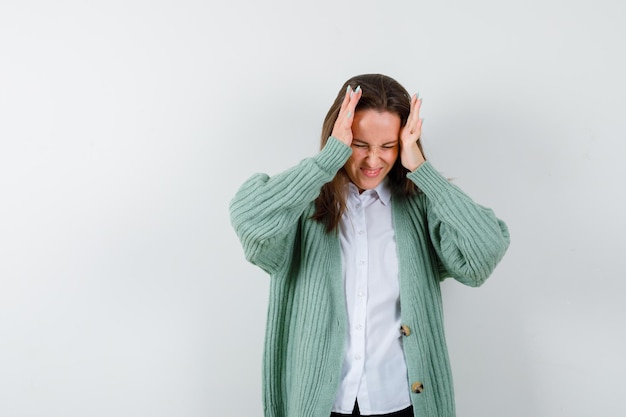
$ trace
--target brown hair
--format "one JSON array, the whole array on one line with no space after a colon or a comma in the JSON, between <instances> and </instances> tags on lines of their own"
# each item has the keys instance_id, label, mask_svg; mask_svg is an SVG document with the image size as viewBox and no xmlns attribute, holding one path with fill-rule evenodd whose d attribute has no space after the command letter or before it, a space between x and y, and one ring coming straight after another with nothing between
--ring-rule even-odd
<instances>
[{"instance_id":1,"label":"brown hair","mask_svg":"<svg viewBox=\"0 0 626 417\"><path fill-rule=\"evenodd\" d=\"M354 89L359 85L362 90L362 95L356 107L355 112L362 110L372 110L397 114L400 118L402 127L406 124L410 111L410 105L411 97L404 87L392 78L381 74L365 74L353 77L345 82L329 110L324 120L321 137L321 148L324 147L332 131L348 86ZM315 212L311 217L325 226L327 232L336 231L346 206L346 198L344 192L344 186L350 181L343 166L337 173L333 180L322 187L320 194L315 201ZM401 163L399 154L393 166L387 175L393 194L400 197L413 195L419 191L414 183L406 177L408 171ZM421 141L418 141L418 145L421 151Z\"/></svg>"}]
</instances>

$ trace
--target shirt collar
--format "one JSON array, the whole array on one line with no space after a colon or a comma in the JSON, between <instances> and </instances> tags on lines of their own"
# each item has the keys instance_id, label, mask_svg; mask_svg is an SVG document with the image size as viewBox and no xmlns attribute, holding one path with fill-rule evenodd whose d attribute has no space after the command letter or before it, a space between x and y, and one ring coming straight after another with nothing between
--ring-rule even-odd
<instances>
[{"instance_id":1,"label":"shirt collar","mask_svg":"<svg viewBox=\"0 0 626 417\"><path fill-rule=\"evenodd\" d=\"M374 195L378 197L378 198L385 206L389 204L392 195L390 185L389 187L389 182L386 177L376 188L372 190ZM357 196L359 195L358 189L353 183L349 182L347 185L348 189L348 192Z\"/></svg>"},{"instance_id":2,"label":"shirt collar","mask_svg":"<svg viewBox=\"0 0 626 417\"><path fill-rule=\"evenodd\" d=\"M389 181L386 177L375 189L375 190L378 194L379 198L384 205L388 205L391 199L391 189L389 185Z\"/></svg>"}]
</instances>

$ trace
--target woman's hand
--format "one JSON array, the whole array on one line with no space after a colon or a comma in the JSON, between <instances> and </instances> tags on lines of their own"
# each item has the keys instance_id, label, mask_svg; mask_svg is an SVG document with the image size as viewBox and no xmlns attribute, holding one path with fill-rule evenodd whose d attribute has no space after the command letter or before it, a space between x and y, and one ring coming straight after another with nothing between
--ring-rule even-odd
<instances>
[{"instance_id":1,"label":"woman's hand","mask_svg":"<svg viewBox=\"0 0 626 417\"><path fill-rule=\"evenodd\" d=\"M419 167L425 160L425 159L417 144L417 143L421 136L422 120L419 115L422 99L415 94L411 99L411 106L410 113L408 117L406 125L401 129L400 136L401 151L400 155L402 165L410 171L413 171Z\"/></svg>"},{"instance_id":2,"label":"woman's hand","mask_svg":"<svg viewBox=\"0 0 626 417\"><path fill-rule=\"evenodd\" d=\"M349 146L351 145L353 138L352 129L352 125L354 118L354 114L356 106L362 94L362 91L359 85L354 92L349 85L348 87L337 118L333 127L331 135L338 139L345 144Z\"/></svg>"}]
</instances>

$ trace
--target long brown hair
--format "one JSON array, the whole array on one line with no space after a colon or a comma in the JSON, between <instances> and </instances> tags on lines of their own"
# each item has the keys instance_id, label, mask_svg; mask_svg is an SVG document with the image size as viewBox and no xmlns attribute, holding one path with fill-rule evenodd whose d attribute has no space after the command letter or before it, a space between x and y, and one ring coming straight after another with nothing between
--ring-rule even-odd
<instances>
[{"instance_id":1,"label":"long brown hair","mask_svg":"<svg viewBox=\"0 0 626 417\"><path fill-rule=\"evenodd\" d=\"M354 89L360 85L362 90L362 95L356 107L355 112L362 110L372 110L397 114L400 118L402 127L406 124L410 111L410 105L411 97L404 87L392 78L381 74L365 74L353 77L345 82L329 110L324 120L321 136L321 148L324 147L332 131L348 86ZM344 193L344 187L349 181L347 174L342 166L332 181L323 186L319 195L315 202L315 212L312 216L313 219L323 224L328 232L336 231L346 207L346 197ZM413 182L406 177L408 170L402 166L399 155L387 176L394 195L400 197L413 195L419 191ZM421 151L421 141L418 141L418 145Z\"/></svg>"}]
</instances>

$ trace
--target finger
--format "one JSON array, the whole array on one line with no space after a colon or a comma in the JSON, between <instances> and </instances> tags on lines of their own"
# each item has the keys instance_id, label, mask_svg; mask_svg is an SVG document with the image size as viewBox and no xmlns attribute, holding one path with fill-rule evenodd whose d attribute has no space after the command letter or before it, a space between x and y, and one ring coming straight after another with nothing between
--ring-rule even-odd
<instances>
[{"instance_id":1,"label":"finger","mask_svg":"<svg viewBox=\"0 0 626 417\"><path fill-rule=\"evenodd\" d=\"M362 90L360 86L358 86L355 90L350 93L350 100L347 107L348 111L347 117L349 118L353 117L356 110L356 107L362 95Z\"/></svg>"},{"instance_id":2,"label":"finger","mask_svg":"<svg viewBox=\"0 0 626 417\"><path fill-rule=\"evenodd\" d=\"M350 85L348 85L346 89L345 95L340 108L340 113L346 109L350 102L350 99L352 94L352 90Z\"/></svg>"},{"instance_id":3,"label":"finger","mask_svg":"<svg viewBox=\"0 0 626 417\"><path fill-rule=\"evenodd\" d=\"M417 97L416 99L416 95L411 96L410 105L410 111L406 124L406 130L410 133L408 134L412 134L415 129L416 123L417 121L415 108Z\"/></svg>"},{"instance_id":4,"label":"finger","mask_svg":"<svg viewBox=\"0 0 626 417\"><path fill-rule=\"evenodd\" d=\"M417 95L416 98L414 109L415 115L418 120L419 120L420 116L421 105L422 103L422 98L417 98Z\"/></svg>"},{"instance_id":5,"label":"finger","mask_svg":"<svg viewBox=\"0 0 626 417\"><path fill-rule=\"evenodd\" d=\"M406 123L407 130L411 131L411 127L414 123L415 117L414 107L415 109L415 99L416 99L415 95L412 95L410 101L410 110Z\"/></svg>"},{"instance_id":6,"label":"finger","mask_svg":"<svg viewBox=\"0 0 626 417\"><path fill-rule=\"evenodd\" d=\"M417 94L415 94L412 101L410 129L411 134L418 132L421 127L420 111L421 105L421 98L417 98Z\"/></svg>"},{"instance_id":7,"label":"finger","mask_svg":"<svg viewBox=\"0 0 626 417\"><path fill-rule=\"evenodd\" d=\"M420 118L420 112L422 100L421 98L416 101L415 112L415 116L416 120L415 125L416 125L415 130L419 138L421 131L422 118Z\"/></svg>"}]
</instances>

